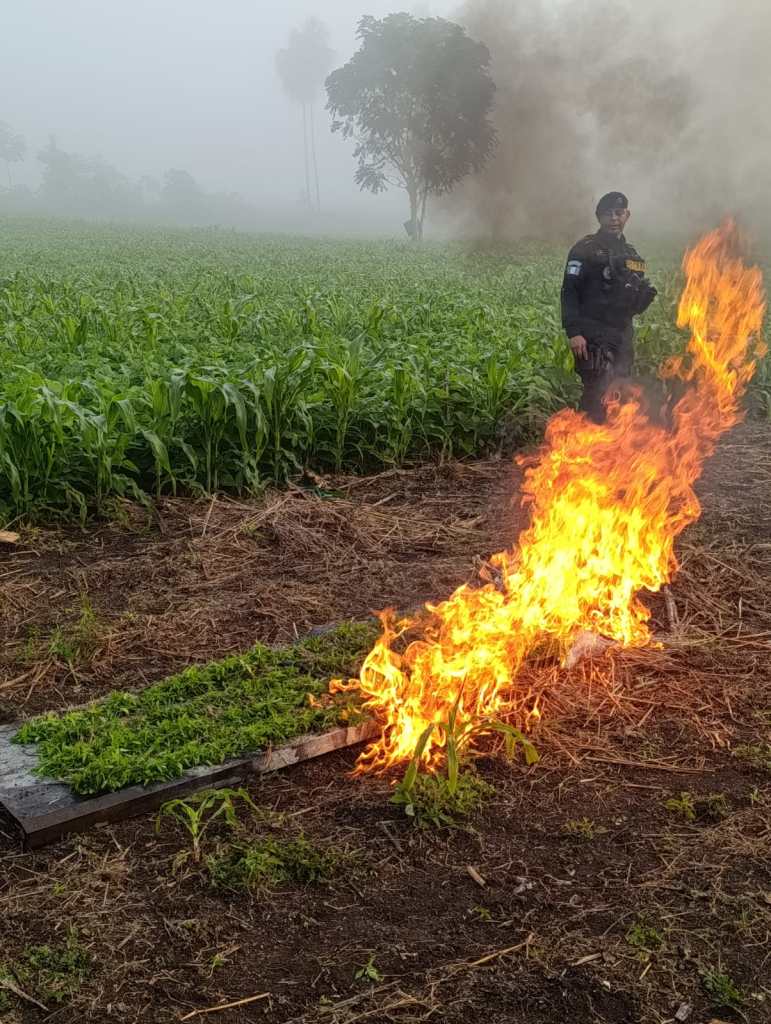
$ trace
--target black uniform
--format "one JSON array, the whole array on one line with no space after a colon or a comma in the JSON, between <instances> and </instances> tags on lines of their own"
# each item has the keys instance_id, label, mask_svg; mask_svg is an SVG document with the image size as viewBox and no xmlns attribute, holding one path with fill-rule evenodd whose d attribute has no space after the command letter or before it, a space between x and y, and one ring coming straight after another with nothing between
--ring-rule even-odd
<instances>
[{"instance_id":1,"label":"black uniform","mask_svg":"<svg viewBox=\"0 0 771 1024\"><path fill-rule=\"evenodd\" d=\"M569 252L561 293L562 323L569 339L581 334L586 340L589 353L588 359L575 357L576 370L582 379L583 392L579 408L598 423L603 421L605 413L602 399L612 379L630 376L634 357L632 317L646 310L657 293L645 277L646 264L624 237L600 231L578 241Z\"/></svg>"}]
</instances>

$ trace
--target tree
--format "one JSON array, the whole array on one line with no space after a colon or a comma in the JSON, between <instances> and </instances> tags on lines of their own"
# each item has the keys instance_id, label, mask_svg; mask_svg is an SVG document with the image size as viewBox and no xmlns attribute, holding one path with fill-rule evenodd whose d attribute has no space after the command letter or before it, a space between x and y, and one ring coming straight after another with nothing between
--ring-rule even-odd
<instances>
[{"instance_id":1,"label":"tree","mask_svg":"<svg viewBox=\"0 0 771 1024\"><path fill-rule=\"evenodd\" d=\"M489 73L490 53L485 45L468 37L462 27L440 18L417 19L401 12L379 20L367 15L360 20L357 33L362 45L348 63L328 76L326 86L333 130L355 140L354 157L359 161L354 180L362 188L378 194L392 184L407 190L411 217L404 227L416 242L422 238L427 196L448 193L464 176L482 169L495 148L496 134L489 117L496 88Z\"/></svg>"},{"instance_id":2,"label":"tree","mask_svg":"<svg viewBox=\"0 0 771 1024\"><path fill-rule=\"evenodd\" d=\"M141 209L141 195L139 189L114 167L100 157L88 157L60 149L55 138L51 137L46 147L37 156L43 167L39 197L45 208L52 212L69 216L81 216L90 218L135 216Z\"/></svg>"},{"instance_id":3,"label":"tree","mask_svg":"<svg viewBox=\"0 0 771 1024\"><path fill-rule=\"evenodd\" d=\"M194 205L201 198L201 190L195 179L187 170L172 168L166 172L161 190L162 199L172 204L187 205Z\"/></svg>"},{"instance_id":4,"label":"tree","mask_svg":"<svg viewBox=\"0 0 771 1024\"><path fill-rule=\"evenodd\" d=\"M204 193L192 175L187 170L172 168L166 172L160 192L161 201L165 209L175 220L185 223L197 223L203 214L202 204L204 197Z\"/></svg>"},{"instance_id":5,"label":"tree","mask_svg":"<svg viewBox=\"0 0 771 1024\"><path fill-rule=\"evenodd\" d=\"M26 144L23 136L13 132L8 124L0 121L0 159L5 160L8 176L9 188L13 188L10 164L23 160L26 150Z\"/></svg>"},{"instance_id":6,"label":"tree","mask_svg":"<svg viewBox=\"0 0 771 1024\"><path fill-rule=\"evenodd\" d=\"M288 46L276 53L276 67L285 91L290 98L302 105L304 162L305 166L306 198L308 206L314 205L311 196L311 162L315 187L315 207L320 210L320 193L315 141L314 103L323 86L325 77L334 59L334 54L327 44L327 29L317 18L312 17L307 20L302 28L291 31Z\"/></svg>"}]
</instances>

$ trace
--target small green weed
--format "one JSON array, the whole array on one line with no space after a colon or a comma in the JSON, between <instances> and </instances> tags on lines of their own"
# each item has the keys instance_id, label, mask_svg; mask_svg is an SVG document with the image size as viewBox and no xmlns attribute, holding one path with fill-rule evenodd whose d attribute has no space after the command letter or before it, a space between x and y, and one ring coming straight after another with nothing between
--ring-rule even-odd
<instances>
[{"instance_id":1,"label":"small green weed","mask_svg":"<svg viewBox=\"0 0 771 1024\"><path fill-rule=\"evenodd\" d=\"M739 1009L744 1003L744 996L730 977L714 968L709 968L701 974L703 987L717 1006Z\"/></svg>"},{"instance_id":2,"label":"small green weed","mask_svg":"<svg viewBox=\"0 0 771 1024\"><path fill-rule=\"evenodd\" d=\"M383 976L375 964L375 959L374 954L369 957L367 962L356 970L354 976L355 980L360 981L370 981L377 984L383 980Z\"/></svg>"},{"instance_id":3,"label":"small green weed","mask_svg":"<svg viewBox=\"0 0 771 1024\"><path fill-rule=\"evenodd\" d=\"M87 596L82 594L80 602L80 610L78 618L72 626L56 627L48 641L47 654L66 662L71 668L86 663L92 658L98 647L104 634L105 626L98 618Z\"/></svg>"},{"instance_id":4,"label":"small green weed","mask_svg":"<svg viewBox=\"0 0 771 1024\"><path fill-rule=\"evenodd\" d=\"M87 951L81 944L75 931L71 929L64 944L52 946L46 945L29 946L10 964L0 964L0 978L5 977L46 1005L63 1003L78 991L86 978L91 965L91 959Z\"/></svg>"},{"instance_id":5,"label":"small green weed","mask_svg":"<svg viewBox=\"0 0 771 1024\"><path fill-rule=\"evenodd\" d=\"M667 810L680 816L691 823L697 821L716 823L724 819L728 816L730 809L724 794L714 793L703 796L695 796L687 791L682 791L678 797L667 800L665 805Z\"/></svg>"},{"instance_id":6,"label":"small green weed","mask_svg":"<svg viewBox=\"0 0 771 1024\"><path fill-rule=\"evenodd\" d=\"M204 976L211 980L215 972L230 963L230 958L240 947L236 945L217 952L206 961L201 967Z\"/></svg>"},{"instance_id":7,"label":"small green weed","mask_svg":"<svg viewBox=\"0 0 771 1024\"><path fill-rule=\"evenodd\" d=\"M401 782L391 798L391 802L403 806L406 815L421 827L458 826L458 818L466 818L481 808L494 792L494 788L482 780L471 768L459 775L453 790L447 778L438 774L418 773L408 790Z\"/></svg>"},{"instance_id":8,"label":"small green weed","mask_svg":"<svg viewBox=\"0 0 771 1024\"><path fill-rule=\"evenodd\" d=\"M210 960L208 964L208 976L212 977L215 971L223 966L227 963L227 958L221 954L215 954Z\"/></svg>"},{"instance_id":9,"label":"small green weed","mask_svg":"<svg viewBox=\"0 0 771 1024\"><path fill-rule=\"evenodd\" d=\"M702 820L716 823L728 817L730 810L727 800L724 794L718 793L712 793L702 797L696 798L695 802L696 814L697 820Z\"/></svg>"},{"instance_id":10,"label":"small green weed","mask_svg":"<svg viewBox=\"0 0 771 1024\"><path fill-rule=\"evenodd\" d=\"M56 627L53 631L49 639L47 646L47 653L54 658L60 659L66 662L70 665L75 661L77 654L77 650L75 644L70 638L67 631L62 627Z\"/></svg>"},{"instance_id":11,"label":"small green weed","mask_svg":"<svg viewBox=\"0 0 771 1024\"><path fill-rule=\"evenodd\" d=\"M580 819L571 819L565 822L563 826L563 830L566 834L587 842L593 841L597 836L608 831L602 826L597 825L593 820L584 817Z\"/></svg>"},{"instance_id":12,"label":"small green weed","mask_svg":"<svg viewBox=\"0 0 771 1024\"><path fill-rule=\"evenodd\" d=\"M493 920L491 912L486 908L480 905L476 905L471 908L471 912L475 914L479 920L485 923L489 923Z\"/></svg>"},{"instance_id":13,"label":"small green weed","mask_svg":"<svg viewBox=\"0 0 771 1024\"><path fill-rule=\"evenodd\" d=\"M651 954L660 951L664 945L664 938L657 929L639 921L631 926L627 932L626 937L627 943L637 949L641 958L645 961L649 959Z\"/></svg>"},{"instance_id":14,"label":"small green weed","mask_svg":"<svg viewBox=\"0 0 771 1024\"><path fill-rule=\"evenodd\" d=\"M18 660L28 664L37 660L40 655L40 628L34 624L28 628L23 647Z\"/></svg>"},{"instance_id":15,"label":"small green weed","mask_svg":"<svg viewBox=\"0 0 771 1024\"><path fill-rule=\"evenodd\" d=\"M179 867L186 859L191 858L194 863L201 863L201 842L207 829L219 818L230 828L237 828L238 822L235 807L236 801L240 800L254 810L258 810L244 788L235 789L223 788L203 790L186 799L174 799L163 804L156 820L156 832L160 831L163 817L169 817L182 824L189 834L191 841L191 849L182 851L175 859L175 868Z\"/></svg>"},{"instance_id":16,"label":"small green weed","mask_svg":"<svg viewBox=\"0 0 771 1024\"><path fill-rule=\"evenodd\" d=\"M757 770L771 774L771 744L762 744L748 745L746 744L737 746L733 751L733 756Z\"/></svg>"},{"instance_id":17,"label":"small green weed","mask_svg":"<svg viewBox=\"0 0 771 1024\"><path fill-rule=\"evenodd\" d=\"M234 844L207 858L207 866L212 883L216 888L239 891L257 890L288 882L300 884L318 883L331 880L352 858L348 852L329 847L321 848L301 835L293 839L279 839L271 837L250 843Z\"/></svg>"},{"instance_id":18,"label":"small green weed","mask_svg":"<svg viewBox=\"0 0 771 1024\"><path fill-rule=\"evenodd\" d=\"M731 927L738 935L742 935L751 931L757 920L757 916L754 907L751 903L750 905L738 906L735 914L729 922Z\"/></svg>"},{"instance_id":19,"label":"small green weed","mask_svg":"<svg viewBox=\"0 0 771 1024\"><path fill-rule=\"evenodd\" d=\"M695 821L696 817L696 810L691 792L682 791L678 797L668 799L665 804L666 809L671 812L680 816L690 822Z\"/></svg>"}]
</instances>

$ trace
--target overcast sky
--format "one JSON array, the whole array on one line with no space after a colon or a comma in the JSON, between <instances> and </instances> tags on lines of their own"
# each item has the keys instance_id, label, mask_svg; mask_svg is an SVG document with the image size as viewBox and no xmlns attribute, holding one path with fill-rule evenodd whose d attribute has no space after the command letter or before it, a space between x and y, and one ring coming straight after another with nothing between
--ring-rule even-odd
<instances>
[{"instance_id":1,"label":"overcast sky","mask_svg":"<svg viewBox=\"0 0 771 1024\"><path fill-rule=\"evenodd\" d=\"M276 71L274 54L288 42L289 33L315 14L326 23L338 67L354 53L356 23L364 13L380 17L403 8L416 14L458 17L473 27L476 13L492 6L498 13L485 21L484 39L493 52L498 94L499 174L516 184L515 204L523 210L534 204L545 170L547 194L565 199L578 173L567 142L584 109L574 109L583 84L606 62L629 60L625 99L641 96L644 108L633 126L630 146L612 123L614 104L603 102L597 140L620 138L612 154L632 161L623 174L624 187L643 197L652 178L664 178L657 204L667 211L683 200L706 195L714 209L768 210L766 183L771 172L771 130L767 110L771 81L771 2L763 0L571 0L332 0L322 7L313 0L19 0L0 0L0 118L28 140L28 160L12 169L14 180L37 185L40 167L34 156L53 134L62 149L103 158L131 178L160 177L170 168L188 169L206 190L237 192L259 207L297 208L304 188L301 110L284 96ZM357 190L350 144L330 133L322 96L316 114L322 206L335 223L399 230L406 208L402 193L375 197ZM654 104L645 105L647 79L663 81L670 72L686 73L691 97L686 135L673 134ZM578 174L587 193L619 180L614 163L590 163ZM624 9L629 15L627 28L621 32L615 16ZM531 154L532 174L523 174L522 154ZM512 113L505 106L506 87L516 101ZM504 160L507 138L513 165ZM663 156L660 139L669 143L669 155Z\"/></svg>"},{"instance_id":2,"label":"overcast sky","mask_svg":"<svg viewBox=\"0 0 771 1024\"><path fill-rule=\"evenodd\" d=\"M29 152L25 167L13 169L16 177L35 183L40 170L33 156L53 133L62 149L103 157L131 177L160 176L171 166L189 170L206 189L236 191L251 199L296 201L303 188L301 113L283 94L275 70L275 52L287 43L289 31L315 14L327 24L338 64L346 62L356 48L355 27L362 13L380 16L402 8L425 14L447 14L458 5L440 0L395 5L393 0L334 0L321 10L315 0L282 0L278 5L266 0L27 0L17 3L4 0L0 38L0 118L27 137ZM381 197L360 197L352 178L355 167L348 145L328 131L328 116L320 99L318 113L319 165L327 205L341 205L357 199L370 213L382 207Z\"/></svg>"}]
</instances>

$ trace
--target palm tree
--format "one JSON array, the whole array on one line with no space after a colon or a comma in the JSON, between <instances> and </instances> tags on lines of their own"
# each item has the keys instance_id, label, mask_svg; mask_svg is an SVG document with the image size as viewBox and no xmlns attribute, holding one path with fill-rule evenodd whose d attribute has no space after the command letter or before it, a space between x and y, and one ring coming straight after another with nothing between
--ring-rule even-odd
<instances>
[{"instance_id":1,"label":"palm tree","mask_svg":"<svg viewBox=\"0 0 771 1024\"><path fill-rule=\"evenodd\" d=\"M315 140L314 103L323 86L324 80L334 60L334 54L327 44L328 34L325 26L318 18L310 17L301 28L291 30L287 47L278 51L276 55L276 67L286 94L302 106L304 166L305 170L305 195L308 206L320 211L320 192ZM311 172L315 185L315 202L311 193Z\"/></svg>"}]
</instances>

